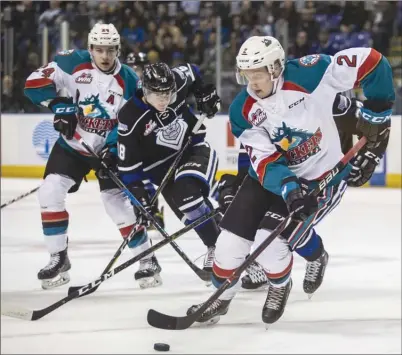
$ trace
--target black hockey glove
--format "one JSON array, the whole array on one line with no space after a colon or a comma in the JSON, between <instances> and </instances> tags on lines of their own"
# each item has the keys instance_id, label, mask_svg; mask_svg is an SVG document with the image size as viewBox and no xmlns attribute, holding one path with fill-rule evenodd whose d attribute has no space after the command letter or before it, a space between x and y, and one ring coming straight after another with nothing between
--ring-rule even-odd
<instances>
[{"instance_id":1,"label":"black hockey glove","mask_svg":"<svg viewBox=\"0 0 402 355\"><path fill-rule=\"evenodd\" d=\"M117 172L117 150L115 146L105 146L99 154L100 159L99 164L95 169L95 174L98 178L99 179L110 179L108 171L110 170L114 172ZM106 164L107 168L104 166Z\"/></svg>"},{"instance_id":2,"label":"black hockey glove","mask_svg":"<svg viewBox=\"0 0 402 355\"><path fill-rule=\"evenodd\" d=\"M146 211L152 215L152 209L150 203L149 195L145 188L144 184L140 181L128 185L128 188L130 191L141 204ZM134 206L134 211L137 217L137 223L147 228L149 227L151 223L148 218L144 215L138 207Z\"/></svg>"},{"instance_id":3,"label":"black hockey glove","mask_svg":"<svg viewBox=\"0 0 402 355\"><path fill-rule=\"evenodd\" d=\"M361 110L357 125L357 129L359 133L359 137L364 136L369 140L365 145L351 162L352 166L352 170L347 179L348 186L358 187L363 185L369 181L386 150L388 144L390 131L391 121L390 119L392 103L381 101L366 100Z\"/></svg>"},{"instance_id":4,"label":"black hockey glove","mask_svg":"<svg viewBox=\"0 0 402 355\"><path fill-rule=\"evenodd\" d=\"M195 90L194 94L197 104L197 108L199 112L205 114L209 118L213 118L220 109L221 100L217 93L216 88L212 84L208 84L199 89Z\"/></svg>"},{"instance_id":5,"label":"black hockey glove","mask_svg":"<svg viewBox=\"0 0 402 355\"><path fill-rule=\"evenodd\" d=\"M232 202L238 190L238 186L235 186L236 180L236 176L229 174L223 174L218 184L217 188L219 208L220 208L222 213L224 214L229 206Z\"/></svg>"},{"instance_id":6,"label":"black hockey glove","mask_svg":"<svg viewBox=\"0 0 402 355\"><path fill-rule=\"evenodd\" d=\"M366 137L368 141L367 148L370 149L380 142L385 140L389 136L383 131L388 129L388 135L390 126L392 110L392 102L373 100L365 100L362 107L360 109L360 113L357 124L358 133Z\"/></svg>"},{"instance_id":7,"label":"black hockey glove","mask_svg":"<svg viewBox=\"0 0 402 355\"><path fill-rule=\"evenodd\" d=\"M65 135L68 140L72 139L77 125L77 119L76 114L77 110L76 106L73 102L72 98L61 97L57 97L50 102L48 106L55 115L53 125L55 130Z\"/></svg>"},{"instance_id":8,"label":"black hockey glove","mask_svg":"<svg viewBox=\"0 0 402 355\"><path fill-rule=\"evenodd\" d=\"M294 213L292 219L297 222L304 222L307 218L318 210L318 204L317 197L308 195L306 187L296 178L288 178L290 179L285 179L282 185L282 196L286 203L289 213Z\"/></svg>"}]
</instances>

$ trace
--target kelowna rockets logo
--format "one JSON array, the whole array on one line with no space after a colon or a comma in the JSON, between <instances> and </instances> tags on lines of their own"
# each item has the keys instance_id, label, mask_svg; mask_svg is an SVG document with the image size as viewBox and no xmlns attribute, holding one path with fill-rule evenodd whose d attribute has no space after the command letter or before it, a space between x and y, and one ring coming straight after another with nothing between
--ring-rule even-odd
<instances>
[{"instance_id":1,"label":"kelowna rockets logo","mask_svg":"<svg viewBox=\"0 0 402 355\"><path fill-rule=\"evenodd\" d=\"M290 165L297 165L302 163L312 156L318 153L322 149L318 146L322 138L322 133L319 126L314 134L301 130L293 129L289 127L282 121L282 126L276 129L272 137L272 141L287 158Z\"/></svg>"}]
</instances>

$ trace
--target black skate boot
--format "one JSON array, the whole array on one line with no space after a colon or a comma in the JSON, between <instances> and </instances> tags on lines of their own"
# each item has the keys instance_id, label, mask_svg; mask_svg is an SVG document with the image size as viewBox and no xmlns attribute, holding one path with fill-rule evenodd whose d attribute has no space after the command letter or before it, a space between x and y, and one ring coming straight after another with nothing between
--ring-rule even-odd
<instances>
[{"instance_id":1,"label":"black skate boot","mask_svg":"<svg viewBox=\"0 0 402 355\"><path fill-rule=\"evenodd\" d=\"M135 280L138 280L141 289L153 287L157 287L162 285L162 280L160 276L161 268L157 260L156 256L152 256L151 258L140 260L140 265L138 271L134 274Z\"/></svg>"},{"instance_id":2,"label":"black skate boot","mask_svg":"<svg viewBox=\"0 0 402 355\"><path fill-rule=\"evenodd\" d=\"M320 257L314 261L308 261L306 266L306 270L305 277L303 283L303 288L304 292L308 294L309 300L315 291L319 288L322 283L324 276L329 257L328 253L324 250Z\"/></svg>"},{"instance_id":3,"label":"black skate boot","mask_svg":"<svg viewBox=\"0 0 402 355\"><path fill-rule=\"evenodd\" d=\"M37 275L38 279L42 281L42 289L51 289L65 284L70 281L70 277L68 272L71 268L71 266L66 249L60 252L55 253L51 254L49 263L45 267L39 271Z\"/></svg>"},{"instance_id":4,"label":"black skate boot","mask_svg":"<svg viewBox=\"0 0 402 355\"><path fill-rule=\"evenodd\" d=\"M197 321L201 323L216 324L220 319L220 315L226 315L228 311L231 300L225 300L217 299L210 307L205 310ZM191 306L187 311L187 315L190 315L197 311L203 304Z\"/></svg>"},{"instance_id":5,"label":"black skate boot","mask_svg":"<svg viewBox=\"0 0 402 355\"><path fill-rule=\"evenodd\" d=\"M271 285L269 287L268 293L262 312L262 320L266 325L267 329L269 325L276 322L282 315L285 309L286 305L292 286L292 278L286 285L282 287L275 287Z\"/></svg>"},{"instance_id":6,"label":"black skate boot","mask_svg":"<svg viewBox=\"0 0 402 355\"><path fill-rule=\"evenodd\" d=\"M257 262L253 261L250 265L246 270L247 275L243 276L241 280L242 282L242 288L247 289L256 289L269 285L268 280L268 279L264 270L263 269Z\"/></svg>"}]
</instances>

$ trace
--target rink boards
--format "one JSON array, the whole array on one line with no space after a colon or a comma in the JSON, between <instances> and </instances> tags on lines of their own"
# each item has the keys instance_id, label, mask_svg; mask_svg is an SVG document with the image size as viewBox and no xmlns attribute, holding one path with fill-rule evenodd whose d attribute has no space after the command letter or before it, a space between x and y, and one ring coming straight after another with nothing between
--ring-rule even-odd
<instances>
[{"instance_id":1,"label":"rink boards","mask_svg":"<svg viewBox=\"0 0 402 355\"><path fill-rule=\"evenodd\" d=\"M47 159L54 144L58 137L58 133L53 128L53 115L49 114L3 114L1 121L1 177L42 177ZM237 169L237 160L239 141L231 134L227 115L219 115L211 120L207 120L207 138L210 144L217 150L219 159L218 177L224 173L235 173ZM374 186L401 187L401 116L393 116L391 134L388 149L381 163L370 181L369 185ZM88 178L94 178L93 171Z\"/></svg>"}]
</instances>

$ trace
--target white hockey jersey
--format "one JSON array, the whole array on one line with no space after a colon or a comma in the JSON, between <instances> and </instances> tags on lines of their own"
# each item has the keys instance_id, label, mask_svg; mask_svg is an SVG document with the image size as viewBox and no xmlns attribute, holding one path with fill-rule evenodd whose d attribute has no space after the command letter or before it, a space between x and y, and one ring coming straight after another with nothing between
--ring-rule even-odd
<instances>
[{"instance_id":1,"label":"white hockey jersey","mask_svg":"<svg viewBox=\"0 0 402 355\"><path fill-rule=\"evenodd\" d=\"M95 151L99 152L105 144L111 144L117 141L117 114L126 102L134 93L137 87L138 77L132 69L118 61L116 68L111 74L105 74L92 64L90 53L86 50L67 50L56 55L53 61L35 71L27 78L24 91L26 96L30 98L32 102L38 105L47 106L49 102L57 96L61 89L65 89L73 100L79 107L78 122L76 130ZM85 149L75 139L67 140L65 136L61 135L60 144L67 146L87 156Z\"/></svg>"},{"instance_id":2,"label":"white hockey jersey","mask_svg":"<svg viewBox=\"0 0 402 355\"><path fill-rule=\"evenodd\" d=\"M334 57L326 55L310 55L286 62L284 74L280 79L277 92L268 98L260 99L248 88L242 90L232 103L229 114L232 132L241 141L248 153L253 167L248 171L252 177L257 178L265 188L280 196L284 182L297 178L316 180L338 163L342 156L340 142L332 111L334 99L337 93L361 86L367 99L390 101L395 100L391 68L386 58L374 49L366 48L351 48L337 53Z\"/></svg>"}]
</instances>

